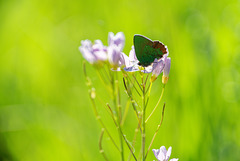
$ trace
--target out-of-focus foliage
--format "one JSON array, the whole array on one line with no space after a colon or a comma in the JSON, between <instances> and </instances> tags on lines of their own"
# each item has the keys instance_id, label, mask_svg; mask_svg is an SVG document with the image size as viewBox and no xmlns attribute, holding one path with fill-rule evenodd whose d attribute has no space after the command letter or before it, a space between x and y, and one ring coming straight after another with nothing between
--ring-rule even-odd
<instances>
[{"instance_id":1,"label":"out-of-focus foliage","mask_svg":"<svg viewBox=\"0 0 240 161\"><path fill-rule=\"evenodd\" d=\"M130 51L134 34L142 34L154 40L159 40L168 46L172 62L169 80L163 100L166 104L165 116L162 126L152 147L156 149L163 145L173 147L172 157L177 157L185 161L201 160L232 161L240 160L240 27L240 0L198 1L189 0L173 1L145 1L139 0L131 1L127 0L115 1L106 0L100 1L54 1L38 0L34 1L26 0L19 1L18 0L0 1L0 98L0 160L23 161L82 161L103 160L98 148L98 140L101 129L94 116L88 95L82 70L82 63L83 59L78 49L81 39L101 39L107 46L107 35L109 31L116 32L123 31L126 37L126 44L124 50L126 54ZM110 101L97 77L96 73L91 66L87 65L88 74L92 77L98 95L103 95L103 101ZM147 146L156 128L160 118L161 107L147 124ZM131 141L136 124L134 113L130 111L123 130ZM119 160L120 156L116 152L105 134L103 147L110 160ZM149 109L154 106L161 92L161 79L157 79L153 86ZM106 119L109 123L109 128L114 131L115 129L103 106L100 103L98 107L101 115L106 115ZM151 151L147 159L153 160L154 156ZM122 92L122 102L126 101L126 95Z\"/></svg>"}]
</instances>

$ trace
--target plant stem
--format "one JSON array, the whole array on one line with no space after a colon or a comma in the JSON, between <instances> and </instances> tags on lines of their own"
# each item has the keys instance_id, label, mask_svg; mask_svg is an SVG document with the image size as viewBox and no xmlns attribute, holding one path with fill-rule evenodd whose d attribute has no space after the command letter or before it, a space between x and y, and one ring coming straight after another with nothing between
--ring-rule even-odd
<instances>
[{"instance_id":1,"label":"plant stem","mask_svg":"<svg viewBox=\"0 0 240 161\"><path fill-rule=\"evenodd\" d=\"M135 85L136 79L134 79L134 81L131 79L129 74L127 74L127 79L130 83L131 81L131 84L136 91L139 96L141 96L141 95Z\"/></svg>"},{"instance_id":2,"label":"plant stem","mask_svg":"<svg viewBox=\"0 0 240 161\"><path fill-rule=\"evenodd\" d=\"M145 136L146 138L145 133L145 129L146 131L145 126L145 112L146 108L145 103L145 84L143 79L143 75L141 76L142 78L142 111L143 109L142 116L142 161L145 161Z\"/></svg>"},{"instance_id":3,"label":"plant stem","mask_svg":"<svg viewBox=\"0 0 240 161\"><path fill-rule=\"evenodd\" d=\"M136 127L135 131L132 143L132 152L134 150L135 142L136 144L137 135L139 131L140 127L140 124L138 124L137 129ZM130 152L128 159L128 161L132 160L131 159L131 154Z\"/></svg>"},{"instance_id":4,"label":"plant stem","mask_svg":"<svg viewBox=\"0 0 240 161\"><path fill-rule=\"evenodd\" d=\"M129 82L127 82L128 84L127 86L126 82L124 77L123 79L124 85L127 93L131 100L132 105L135 112L136 116L138 120L138 124L141 125L141 122L140 117L137 110L135 103L135 100L133 99L131 89L129 88ZM142 132L141 127L140 125L140 130L142 134Z\"/></svg>"},{"instance_id":5,"label":"plant stem","mask_svg":"<svg viewBox=\"0 0 240 161\"><path fill-rule=\"evenodd\" d=\"M105 129L103 127L101 133L99 140L99 148L100 152L103 156L106 161L108 161L107 157L106 156L102 147L102 140L104 132Z\"/></svg>"},{"instance_id":6,"label":"plant stem","mask_svg":"<svg viewBox=\"0 0 240 161\"><path fill-rule=\"evenodd\" d=\"M128 113L129 108L131 99L128 99L128 100L124 109L125 109L124 112L121 122L121 126L123 126L124 123L127 115Z\"/></svg>"},{"instance_id":7,"label":"plant stem","mask_svg":"<svg viewBox=\"0 0 240 161\"><path fill-rule=\"evenodd\" d=\"M126 143L129 149L136 161L137 161L137 160L133 152L131 147L128 142L124 134L123 133L121 128L117 122L114 117L114 115L112 111L110 106L109 105L108 103L107 106L109 108L112 118L114 122L114 123L119 130L120 130L121 134L124 139L124 140Z\"/></svg>"},{"instance_id":8,"label":"plant stem","mask_svg":"<svg viewBox=\"0 0 240 161\"><path fill-rule=\"evenodd\" d=\"M104 65L103 69L108 81L110 82L111 80L109 73L110 72L107 72L105 67ZM106 67L109 68L109 66Z\"/></svg>"},{"instance_id":9,"label":"plant stem","mask_svg":"<svg viewBox=\"0 0 240 161\"><path fill-rule=\"evenodd\" d=\"M165 103L164 103L162 111L162 117L160 122L154 135L152 139L147 152L145 158L145 160L147 156L150 149L157 134L162 124L163 120L165 107Z\"/></svg>"},{"instance_id":10,"label":"plant stem","mask_svg":"<svg viewBox=\"0 0 240 161\"><path fill-rule=\"evenodd\" d=\"M115 73L111 73L112 75L112 81L111 83L112 85L113 99L115 110L117 112L117 116L118 120L117 118L118 127L117 125L118 129L118 133L120 142L120 146L121 160L124 161L124 157L123 142L121 135L120 127L121 119L121 113L120 108L121 110L119 103L118 104L118 99L120 100L119 98L121 97L117 95L119 94L118 89L120 87L116 86L118 87L115 86L118 85L118 81L116 78L116 82L115 80L115 76L113 76L118 73L113 72ZM117 74L116 76L117 78Z\"/></svg>"},{"instance_id":11,"label":"plant stem","mask_svg":"<svg viewBox=\"0 0 240 161\"><path fill-rule=\"evenodd\" d=\"M149 90L148 96L147 97L146 106L147 106L149 101L150 95L152 84L152 83L151 81L146 91L147 94L148 90Z\"/></svg>"},{"instance_id":12,"label":"plant stem","mask_svg":"<svg viewBox=\"0 0 240 161\"><path fill-rule=\"evenodd\" d=\"M97 119L103 128L104 128L108 135L110 139L114 145L117 149L119 152L120 150L116 143L110 134L105 125L101 119L100 115L98 113L95 102L95 94L93 90L93 86L91 82L91 80L88 76L86 70L86 64L84 60L83 65L83 71L86 81L86 83L89 89L89 95L93 108L96 119Z\"/></svg>"},{"instance_id":13,"label":"plant stem","mask_svg":"<svg viewBox=\"0 0 240 161\"><path fill-rule=\"evenodd\" d=\"M98 113L97 110L96 105L94 100L95 99L91 97L91 93L90 92L90 97L93 107L96 119L97 119L103 128L104 128L108 135L110 139L113 143L116 148L120 151L120 149L119 148L110 134L105 125L101 119L101 118Z\"/></svg>"},{"instance_id":14,"label":"plant stem","mask_svg":"<svg viewBox=\"0 0 240 161\"><path fill-rule=\"evenodd\" d=\"M151 113L148 117L145 122L147 123L147 122L150 118L157 108L162 99L165 87L165 85L164 83L160 97L155 107Z\"/></svg>"},{"instance_id":15,"label":"plant stem","mask_svg":"<svg viewBox=\"0 0 240 161\"><path fill-rule=\"evenodd\" d=\"M141 91L143 90L136 77L135 76L134 74L133 77L137 83Z\"/></svg>"}]
</instances>

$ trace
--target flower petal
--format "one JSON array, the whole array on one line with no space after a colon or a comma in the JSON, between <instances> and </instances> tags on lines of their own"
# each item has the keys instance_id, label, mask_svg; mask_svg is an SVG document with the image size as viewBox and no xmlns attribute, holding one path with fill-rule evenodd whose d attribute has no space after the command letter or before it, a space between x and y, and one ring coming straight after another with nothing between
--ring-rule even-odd
<instances>
[{"instance_id":1,"label":"flower petal","mask_svg":"<svg viewBox=\"0 0 240 161\"><path fill-rule=\"evenodd\" d=\"M169 75L171 63L171 58L169 57L167 57L165 63L165 65L163 71L163 75L166 77L170 76Z\"/></svg>"},{"instance_id":2,"label":"flower petal","mask_svg":"<svg viewBox=\"0 0 240 161\"><path fill-rule=\"evenodd\" d=\"M129 67L130 65L129 57L124 53L122 52L120 56L119 65L120 67L125 66L125 67Z\"/></svg>"},{"instance_id":3,"label":"flower petal","mask_svg":"<svg viewBox=\"0 0 240 161\"><path fill-rule=\"evenodd\" d=\"M152 76L156 77L163 71L164 67L164 62L161 58L160 61L157 62L155 58L155 61L153 63L153 67Z\"/></svg>"},{"instance_id":4,"label":"flower petal","mask_svg":"<svg viewBox=\"0 0 240 161\"><path fill-rule=\"evenodd\" d=\"M118 32L114 37L114 33L110 32L109 33L108 38L108 42L109 46L114 45L114 44L122 51L125 44L125 37L123 33L124 32Z\"/></svg>"},{"instance_id":5,"label":"flower petal","mask_svg":"<svg viewBox=\"0 0 240 161\"><path fill-rule=\"evenodd\" d=\"M106 47L102 44L101 40L95 40L95 42L93 45L90 40L82 40L81 43L81 47L80 45L79 49L83 56L88 62L92 64L97 63L98 63L100 59L100 61L105 61L107 59L107 55L106 51L107 53Z\"/></svg>"},{"instance_id":6,"label":"flower petal","mask_svg":"<svg viewBox=\"0 0 240 161\"><path fill-rule=\"evenodd\" d=\"M93 52L98 51L105 51L106 53L107 49L103 44L101 40L95 40L93 45L92 46Z\"/></svg>"},{"instance_id":7,"label":"flower petal","mask_svg":"<svg viewBox=\"0 0 240 161\"><path fill-rule=\"evenodd\" d=\"M160 149L152 149L153 152L156 158L158 159L158 156L160 152Z\"/></svg>"},{"instance_id":8,"label":"flower petal","mask_svg":"<svg viewBox=\"0 0 240 161\"><path fill-rule=\"evenodd\" d=\"M97 60L102 60L103 61L107 60L107 56L106 52L102 51L97 51L95 52L94 53L95 57L96 55Z\"/></svg>"},{"instance_id":9,"label":"flower petal","mask_svg":"<svg viewBox=\"0 0 240 161\"><path fill-rule=\"evenodd\" d=\"M108 47L108 56L109 62L113 67L114 69L118 67L119 65L119 64L121 53L120 49L115 45L112 45Z\"/></svg>"},{"instance_id":10,"label":"flower petal","mask_svg":"<svg viewBox=\"0 0 240 161\"><path fill-rule=\"evenodd\" d=\"M137 56L136 58L135 49L133 45L132 48L129 54L129 57L130 61L138 61Z\"/></svg>"},{"instance_id":11,"label":"flower petal","mask_svg":"<svg viewBox=\"0 0 240 161\"><path fill-rule=\"evenodd\" d=\"M88 62L92 64L97 61L97 59L95 55L86 47L82 46L80 46L79 49L83 56Z\"/></svg>"},{"instance_id":12,"label":"flower petal","mask_svg":"<svg viewBox=\"0 0 240 161\"><path fill-rule=\"evenodd\" d=\"M168 149L167 153L166 154L166 160L169 160L171 153L172 149L171 145Z\"/></svg>"},{"instance_id":13,"label":"flower petal","mask_svg":"<svg viewBox=\"0 0 240 161\"><path fill-rule=\"evenodd\" d=\"M138 66L134 65L133 66L127 67L124 68L125 71L130 72L134 72L139 71L139 70Z\"/></svg>"},{"instance_id":14,"label":"flower petal","mask_svg":"<svg viewBox=\"0 0 240 161\"><path fill-rule=\"evenodd\" d=\"M90 40L86 39L87 40L82 40L81 42L81 46L87 49L91 50L92 48L92 44Z\"/></svg>"},{"instance_id":15,"label":"flower petal","mask_svg":"<svg viewBox=\"0 0 240 161\"><path fill-rule=\"evenodd\" d=\"M160 152L157 159L161 161L166 161L166 155L167 151L165 147L166 146L161 146L160 148Z\"/></svg>"},{"instance_id":16,"label":"flower petal","mask_svg":"<svg viewBox=\"0 0 240 161\"><path fill-rule=\"evenodd\" d=\"M141 72L146 73L151 73L153 69L153 67L152 66L148 66L143 69L145 70L141 70Z\"/></svg>"}]
</instances>

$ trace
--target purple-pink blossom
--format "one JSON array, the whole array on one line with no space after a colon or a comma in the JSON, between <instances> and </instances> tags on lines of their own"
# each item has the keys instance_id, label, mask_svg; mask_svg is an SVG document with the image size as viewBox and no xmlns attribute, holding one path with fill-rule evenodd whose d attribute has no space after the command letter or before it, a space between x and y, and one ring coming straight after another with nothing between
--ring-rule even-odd
<instances>
[{"instance_id":1,"label":"purple-pink blossom","mask_svg":"<svg viewBox=\"0 0 240 161\"><path fill-rule=\"evenodd\" d=\"M168 149L167 151L165 147L166 146L161 146L160 149L153 149L153 152L155 156L158 160L159 161L168 161L170 157L172 149L171 145ZM169 161L178 161L178 159L174 158Z\"/></svg>"},{"instance_id":2,"label":"purple-pink blossom","mask_svg":"<svg viewBox=\"0 0 240 161\"><path fill-rule=\"evenodd\" d=\"M109 32L108 37L108 44L109 46L116 45L120 50L121 51L122 51L125 44L125 37L123 33L124 32L118 32L115 36L113 32Z\"/></svg>"},{"instance_id":3,"label":"purple-pink blossom","mask_svg":"<svg viewBox=\"0 0 240 161\"><path fill-rule=\"evenodd\" d=\"M108 59L110 64L115 71L118 67L119 67L121 62L120 63L120 59L122 56L122 52L121 54L120 48L119 48L114 44L112 44L112 45L108 47Z\"/></svg>"},{"instance_id":4,"label":"purple-pink blossom","mask_svg":"<svg viewBox=\"0 0 240 161\"><path fill-rule=\"evenodd\" d=\"M95 40L94 44L89 40L82 40L81 43L81 47L80 45L79 49L83 56L88 62L92 64L96 64L103 61L107 60L107 47L106 47L102 44L101 40Z\"/></svg>"}]
</instances>

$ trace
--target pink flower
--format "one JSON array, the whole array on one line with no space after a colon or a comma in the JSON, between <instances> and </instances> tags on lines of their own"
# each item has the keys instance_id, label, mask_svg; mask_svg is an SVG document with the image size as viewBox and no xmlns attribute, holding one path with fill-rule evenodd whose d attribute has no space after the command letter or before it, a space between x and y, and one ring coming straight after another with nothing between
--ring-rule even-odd
<instances>
[{"instance_id":1,"label":"pink flower","mask_svg":"<svg viewBox=\"0 0 240 161\"><path fill-rule=\"evenodd\" d=\"M168 149L167 151L165 147L166 146L161 146L160 149L153 149L153 152L155 156L158 160L159 161L168 161L170 157L172 149L171 145ZM178 161L178 159L174 158L174 159L169 160L171 161Z\"/></svg>"},{"instance_id":2,"label":"pink flower","mask_svg":"<svg viewBox=\"0 0 240 161\"><path fill-rule=\"evenodd\" d=\"M107 48L102 44L101 40L95 40L95 42L93 45L90 40L82 40L81 43L81 47L80 45L79 49L83 56L88 62L92 64L96 64L103 61L107 60Z\"/></svg>"},{"instance_id":3,"label":"pink flower","mask_svg":"<svg viewBox=\"0 0 240 161\"><path fill-rule=\"evenodd\" d=\"M120 50L121 51L122 51L125 44L125 37L123 33L124 32L118 32L115 36L113 32L109 32L108 39L108 44L109 46L116 45Z\"/></svg>"},{"instance_id":4,"label":"pink flower","mask_svg":"<svg viewBox=\"0 0 240 161\"><path fill-rule=\"evenodd\" d=\"M113 70L117 70L117 69L121 64L122 63L124 62L120 61L120 60L122 56L122 52L121 54L120 48L119 48L114 44L108 47L108 58L109 62L113 69Z\"/></svg>"}]
</instances>

